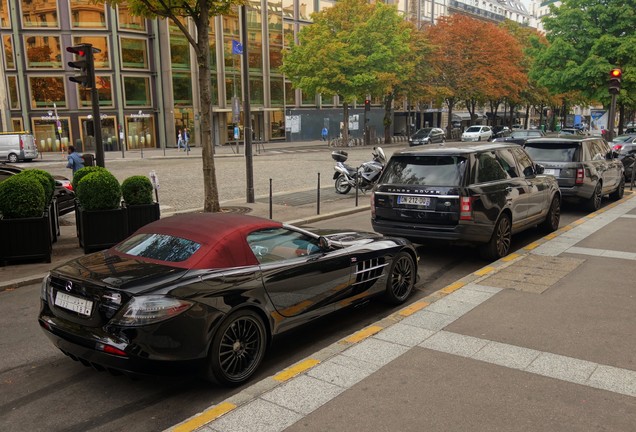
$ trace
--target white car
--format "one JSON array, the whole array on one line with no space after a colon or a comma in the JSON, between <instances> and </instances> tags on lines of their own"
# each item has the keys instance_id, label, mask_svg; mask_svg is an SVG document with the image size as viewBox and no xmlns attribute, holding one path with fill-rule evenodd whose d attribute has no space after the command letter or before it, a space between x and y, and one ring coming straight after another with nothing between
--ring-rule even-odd
<instances>
[{"instance_id":1,"label":"white car","mask_svg":"<svg viewBox=\"0 0 636 432\"><path fill-rule=\"evenodd\" d=\"M493 134L492 129L488 126L475 125L467 128L463 133L461 137L461 142L480 141L491 141Z\"/></svg>"}]
</instances>

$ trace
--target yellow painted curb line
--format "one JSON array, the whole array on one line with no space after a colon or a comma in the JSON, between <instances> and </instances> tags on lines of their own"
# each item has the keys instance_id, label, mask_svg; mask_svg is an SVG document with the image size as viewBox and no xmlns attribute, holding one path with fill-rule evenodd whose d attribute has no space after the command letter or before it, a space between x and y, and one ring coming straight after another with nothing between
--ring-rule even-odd
<instances>
[{"instance_id":1,"label":"yellow painted curb line","mask_svg":"<svg viewBox=\"0 0 636 432\"><path fill-rule=\"evenodd\" d=\"M465 286L464 282L459 281L449 285L441 290L439 291L445 294L449 294Z\"/></svg>"},{"instance_id":2,"label":"yellow painted curb line","mask_svg":"<svg viewBox=\"0 0 636 432\"><path fill-rule=\"evenodd\" d=\"M315 366L321 362L316 359L307 359L277 374L273 378L277 381L282 382L286 381L303 372Z\"/></svg>"},{"instance_id":3,"label":"yellow painted curb line","mask_svg":"<svg viewBox=\"0 0 636 432\"><path fill-rule=\"evenodd\" d=\"M490 273L495 270L495 268L490 266L486 267L485 267L473 273L478 276L482 276L487 274Z\"/></svg>"},{"instance_id":4,"label":"yellow painted curb line","mask_svg":"<svg viewBox=\"0 0 636 432\"><path fill-rule=\"evenodd\" d=\"M559 233L555 233L557 232L549 234L545 236L544 235L544 239L551 240L559 236Z\"/></svg>"},{"instance_id":5,"label":"yellow painted curb line","mask_svg":"<svg viewBox=\"0 0 636 432\"><path fill-rule=\"evenodd\" d=\"M509 262L512 261L521 256L520 254L519 254L514 253L510 254L505 257L501 258L501 260L505 262Z\"/></svg>"},{"instance_id":6,"label":"yellow painted curb line","mask_svg":"<svg viewBox=\"0 0 636 432\"><path fill-rule=\"evenodd\" d=\"M191 432L225 414L235 409L236 405L228 402L224 402L216 406L207 410L187 421L176 426L171 430L174 432Z\"/></svg>"},{"instance_id":7,"label":"yellow painted curb line","mask_svg":"<svg viewBox=\"0 0 636 432\"><path fill-rule=\"evenodd\" d=\"M526 250L532 250L536 248L541 245L539 243L535 242L530 244L523 248Z\"/></svg>"},{"instance_id":8,"label":"yellow painted curb line","mask_svg":"<svg viewBox=\"0 0 636 432\"><path fill-rule=\"evenodd\" d=\"M357 332L345 339L344 338L344 342L349 343L356 343L361 341L383 330L383 327L375 325L377 326L371 326Z\"/></svg>"},{"instance_id":9,"label":"yellow painted curb line","mask_svg":"<svg viewBox=\"0 0 636 432\"><path fill-rule=\"evenodd\" d=\"M400 311L399 310L399 315L406 317L411 315L420 310L428 306L431 303L421 301L420 302L416 302L405 308Z\"/></svg>"}]
</instances>

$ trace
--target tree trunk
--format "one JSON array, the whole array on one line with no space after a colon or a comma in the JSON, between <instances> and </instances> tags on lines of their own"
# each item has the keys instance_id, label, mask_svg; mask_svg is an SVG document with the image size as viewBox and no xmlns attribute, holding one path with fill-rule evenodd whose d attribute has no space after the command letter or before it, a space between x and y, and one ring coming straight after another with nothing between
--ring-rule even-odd
<instances>
[{"instance_id":1,"label":"tree trunk","mask_svg":"<svg viewBox=\"0 0 636 432\"><path fill-rule=\"evenodd\" d=\"M197 31L197 58L199 77L198 75L200 93L201 109L201 134L202 156L204 191L204 212L220 212L220 205L218 195L218 189L216 179L212 137L211 118L211 78L209 57L210 53L209 44L209 10L203 6L200 11L199 19L196 23Z\"/></svg>"},{"instance_id":2,"label":"tree trunk","mask_svg":"<svg viewBox=\"0 0 636 432\"><path fill-rule=\"evenodd\" d=\"M384 102L385 102L384 109L385 109L383 121L384 129L384 143L388 145L391 141L391 129L390 129L392 122L392 111L393 93L391 92L386 95Z\"/></svg>"},{"instance_id":3,"label":"tree trunk","mask_svg":"<svg viewBox=\"0 0 636 432\"><path fill-rule=\"evenodd\" d=\"M526 104L525 116L524 121L524 129L528 129L529 115L530 108L530 104Z\"/></svg>"},{"instance_id":4,"label":"tree trunk","mask_svg":"<svg viewBox=\"0 0 636 432\"><path fill-rule=\"evenodd\" d=\"M348 123L349 111L349 107L347 102L343 102L343 122L342 133L342 137L345 143L349 142L348 141L349 134Z\"/></svg>"},{"instance_id":5,"label":"tree trunk","mask_svg":"<svg viewBox=\"0 0 636 432\"><path fill-rule=\"evenodd\" d=\"M452 118L453 108L455 104L455 102L454 98L446 98L445 101L448 107L448 111L447 130L447 139L451 140L452 138L453 140L452 131Z\"/></svg>"}]
</instances>

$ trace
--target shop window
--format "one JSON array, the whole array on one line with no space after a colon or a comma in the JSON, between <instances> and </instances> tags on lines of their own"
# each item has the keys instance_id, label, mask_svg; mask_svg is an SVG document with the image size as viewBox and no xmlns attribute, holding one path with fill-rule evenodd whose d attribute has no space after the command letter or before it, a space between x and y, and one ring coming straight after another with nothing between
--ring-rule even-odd
<instances>
[{"instance_id":1,"label":"shop window","mask_svg":"<svg viewBox=\"0 0 636 432\"><path fill-rule=\"evenodd\" d=\"M29 84L31 100L31 109L47 109L53 106L54 102L58 108L63 108L67 107L65 92L65 82L64 77L48 76L31 76L29 79Z\"/></svg>"},{"instance_id":2,"label":"shop window","mask_svg":"<svg viewBox=\"0 0 636 432\"><path fill-rule=\"evenodd\" d=\"M4 54L5 62L5 68L12 71L16 67L15 63L13 46L12 37L11 35L4 35L2 39L3 39Z\"/></svg>"},{"instance_id":3,"label":"shop window","mask_svg":"<svg viewBox=\"0 0 636 432\"><path fill-rule=\"evenodd\" d=\"M109 46L107 37L97 36L82 36L78 37L73 37L73 45L86 44L91 44L95 48L101 52L94 52L93 56L94 58L94 64L96 69L110 69Z\"/></svg>"},{"instance_id":4,"label":"shop window","mask_svg":"<svg viewBox=\"0 0 636 432\"><path fill-rule=\"evenodd\" d=\"M283 111L280 111L274 111L270 112L270 122L271 126L270 135L272 139L285 139L285 117Z\"/></svg>"},{"instance_id":5,"label":"shop window","mask_svg":"<svg viewBox=\"0 0 636 432\"><path fill-rule=\"evenodd\" d=\"M127 147L129 150L133 150L143 148L156 148L157 146L156 134L153 117L144 113L134 116L126 117Z\"/></svg>"},{"instance_id":6,"label":"shop window","mask_svg":"<svg viewBox=\"0 0 636 432\"><path fill-rule=\"evenodd\" d=\"M93 0L74 0L70 2L71 16L71 26L74 28L106 28L105 15L105 5L97 3Z\"/></svg>"},{"instance_id":7,"label":"shop window","mask_svg":"<svg viewBox=\"0 0 636 432\"><path fill-rule=\"evenodd\" d=\"M122 68L127 69L148 69L149 62L148 57L147 40L138 38L129 38L121 37L121 48Z\"/></svg>"},{"instance_id":8,"label":"shop window","mask_svg":"<svg viewBox=\"0 0 636 432\"><path fill-rule=\"evenodd\" d=\"M148 77L143 77L125 76L123 79L124 83L125 105L127 107L143 107L151 105L150 80Z\"/></svg>"},{"instance_id":9,"label":"shop window","mask_svg":"<svg viewBox=\"0 0 636 432\"><path fill-rule=\"evenodd\" d=\"M57 0L41 0L37 1L27 0L21 0L21 14L23 27L28 28L59 28Z\"/></svg>"},{"instance_id":10,"label":"shop window","mask_svg":"<svg viewBox=\"0 0 636 432\"><path fill-rule=\"evenodd\" d=\"M24 36L27 61L27 68L34 69L62 69L62 57L59 37L49 36Z\"/></svg>"},{"instance_id":11,"label":"shop window","mask_svg":"<svg viewBox=\"0 0 636 432\"><path fill-rule=\"evenodd\" d=\"M121 150L119 137L117 131L116 117L102 114L100 121L101 132L104 151L117 151ZM80 151L85 152L89 151L93 152L96 150L95 139L95 124L91 115L79 118L81 139L76 142L76 146Z\"/></svg>"},{"instance_id":12,"label":"shop window","mask_svg":"<svg viewBox=\"0 0 636 432\"><path fill-rule=\"evenodd\" d=\"M56 118L52 109L48 114L40 117L31 119L32 125L32 131L35 138L35 142L40 152L61 152L66 150L72 141L70 137L69 118L60 117Z\"/></svg>"}]
</instances>

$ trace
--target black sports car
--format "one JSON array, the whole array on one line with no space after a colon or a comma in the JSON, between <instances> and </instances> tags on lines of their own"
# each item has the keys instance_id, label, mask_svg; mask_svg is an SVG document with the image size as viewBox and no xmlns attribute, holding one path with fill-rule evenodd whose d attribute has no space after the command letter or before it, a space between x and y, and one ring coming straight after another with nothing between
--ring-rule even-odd
<instances>
[{"instance_id":1,"label":"black sports car","mask_svg":"<svg viewBox=\"0 0 636 432\"><path fill-rule=\"evenodd\" d=\"M414 248L407 240L359 232L311 232L270 220L240 214L204 213L172 216L147 225L125 240L110 249L73 260L55 269L43 280L39 323L53 343L70 357L87 365L137 374L156 374L178 372L178 365L198 368L207 378L225 385L237 385L249 379L258 367L272 336L379 294L394 305L404 302L412 292L417 276L417 256Z\"/></svg>"}]
</instances>

